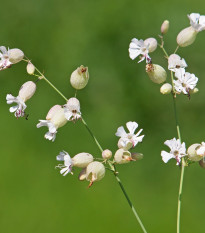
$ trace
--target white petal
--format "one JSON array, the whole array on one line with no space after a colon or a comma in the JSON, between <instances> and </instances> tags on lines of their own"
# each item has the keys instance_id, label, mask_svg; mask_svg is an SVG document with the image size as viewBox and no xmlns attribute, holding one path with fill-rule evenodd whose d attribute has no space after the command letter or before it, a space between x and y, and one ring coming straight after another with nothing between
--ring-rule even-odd
<instances>
[{"instance_id":1,"label":"white petal","mask_svg":"<svg viewBox=\"0 0 205 233\"><path fill-rule=\"evenodd\" d=\"M121 126L121 127L118 128L116 134L115 135L119 137L126 137L127 135L127 134L124 129L125 128Z\"/></svg>"},{"instance_id":2,"label":"white petal","mask_svg":"<svg viewBox=\"0 0 205 233\"><path fill-rule=\"evenodd\" d=\"M128 122L127 121L126 125L128 129L130 134L134 134L135 131L138 126L139 125L135 122L130 122L132 121Z\"/></svg>"},{"instance_id":3,"label":"white petal","mask_svg":"<svg viewBox=\"0 0 205 233\"><path fill-rule=\"evenodd\" d=\"M64 157L69 154L66 152L60 152L60 154L56 156L56 159L59 161L64 161Z\"/></svg>"},{"instance_id":4,"label":"white petal","mask_svg":"<svg viewBox=\"0 0 205 233\"><path fill-rule=\"evenodd\" d=\"M18 109L18 105L10 107L9 111L12 113L16 111Z\"/></svg>"},{"instance_id":5,"label":"white petal","mask_svg":"<svg viewBox=\"0 0 205 233\"><path fill-rule=\"evenodd\" d=\"M166 163L171 159L175 157L171 154L165 151L161 151L162 160Z\"/></svg>"},{"instance_id":6,"label":"white petal","mask_svg":"<svg viewBox=\"0 0 205 233\"><path fill-rule=\"evenodd\" d=\"M145 135L143 135L138 137L134 136L133 135L132 141L133 139L134 144L133 142L133 147L135 147L140 141L141 143Z\"/></svg>"}]
</instances>

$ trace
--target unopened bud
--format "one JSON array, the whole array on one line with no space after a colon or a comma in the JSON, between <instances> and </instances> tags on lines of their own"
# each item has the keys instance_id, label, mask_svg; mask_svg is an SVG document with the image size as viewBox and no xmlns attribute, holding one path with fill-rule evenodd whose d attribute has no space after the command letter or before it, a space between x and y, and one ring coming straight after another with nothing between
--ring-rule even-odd
<instances>
[{"instance_id":1,"label":"unopened bud","mask_svg":"<svg viewBox=\"0 0 205 233\"><path fill-rule=\"evenodd\" d=\"M86 169L88 168L83 168L80 173L78 177L79 180L82 181L86 179Z\"/></svg>"},{"instance_id":2,"label":"unopened bud","mask_svg":"<svg viewBox=\"0 0 205 233\"><path fill-rule=\"evenodd\" d=\"M72 158L73 164L73 166L80 167L80 168L84 168L88 166L88 163L89 165L92 161L93 163L93 156L91 154L83 152L84 153L80 153L76 155Z\"/></svg>"},{"instance_id":3,"label":"unopened bud","mask_svg":"<svg viewBox=\"0 0 205 233\"><path fill-rule=\"evenodd\" d=\"M192 145L188 148L187 153L190 160L194 161L198 161L202 159L203 158L199 155L197 155L197 149L199 149L201 145L202 144L198 144L196 143Z\"/></svg>"},{"instance_id":4,"label":"unopened bud","mask_svg":"<svg viewBox=\"0 0 205 233\"><path fill-rule=\"evenodd\" d=\"M86 171L86 178L89 182L90 180L89 188L93 183L93 182L101 180L104 177L105 173L105 168L103 164L97 161L95 161L91 163L87 166Z\"/></svg>"},{"instance_id":5,"label":"unopened bud","mask_svg":"<svg viewBox=\"0 0 205 233\"><path fill-rule=\"evenodd\" d=\"M132 161L131 153L128 151L123 150L125 149L118 149L115 154L114 157L115 162L119 164L130 163L128 162Z\"/></svg>"},{"instance_id":6,"label":"unopened bud","mask_svg":"<svg viewBox=\"0 0 205 233\"><path fill-rule=\"evenodd\" d=\"M135 153L131 153L131 156L134 161L140 160L143 159L144 155L141 153L133 152Z\"/></svg>"},{"instance_id":7,"label":"unopened bud","mask_svg":"<svg viewBox=\"0 0 205 233\"><path fill-rule=\"evenodd\" d=\"M12 49L8 51L9 61L14 64L15 64L19 62L24 58L24 53L19 49L16 48Z\"/></svg>"},{"instance_id":8,"label":"unopened bud","mask_svg":"<svg viewBox=\"0 0 205 233\"><path fill-rule=\"evenodd\" d=\"M21 87L19 91L19 92L18 96L25 102L33 96L36 90L36 84L34 83L35 82L29 81L25 83L21 86Z\"/></svg>"},{"instance_id":9,"label":"unopened bud","mask_svg":"<svg viewBox=\"0 0 205 233\"><path fill-rule=\"evenodd\" d=\"M184 29L178 34L177 39L177 44L181 47L185 47L190 45L195 41L197 33L199 33L191 26L189 27L188 27Z\"/></svg>"},{"instance_id":10,"label":"unopened bud","mask_svg":"<svg viewBox=\"0 0 205 233\"><path fill-rule=\"evenodd\" d=\"M112 152L109 150L107 149L102 152L102 157L105 159L110 159L112 156Z\"/></svg>"},{"instance_id":11,"label":"unopened bud","mask_svg":"<svg viewBox=\"0 0 205 233\"><path fill-rule=\"evenodd\" d=\"M35 66L31 63L29 62L27 65L26 70L27 68L27 73L31 75L33 75L35 71Z\"/></svg>"},{"instance_id":12,"label":"unopened bud","mask_svg":"<svg viewBox=\"0 0 205 233\"><path fill-rule=\"evenodd\" d=\"M88 67L85 67L82 65L74 71L73 72L71 75L70 82L73 88L77 89L78 90L82 89L87 85L89 78Z\"/></svg>"},{"instance_id":13,"label":"unopened bud","mask_svg":"<svg viewBox=\"0 0 205 233\"><path fill-rule=\"evenodd\" d=\"M155 64L147 64L146 67L146 71L148 75L152 82L153 81L155 83L160 84L164 82L165 82L167 75L167 74L164 68L159 65Z\"/></svg>"},{"instance_id":14,"label":"unopened bud","mask_svg":"<svg viewBox=\"0 0 205 233\"><path fill-rule=\"evenodd\" d=\"M205 158L204 158L200 160L199 163L200 166L205 169Z\"/></svg>"},{"instance_id":15,"label":"unopened bud","mask_svg":"<svg viewBox=\"0 0 205 233\"><path fill-rule=\"evenodd\" d=\"M148 46L149 53L154 52L156 50L157 46L157 40L154 38L149 38L144 41L144 45L147 47Z\"/></svg>"},{"instance_id":16,"label":"unopened bud","mask_svg":"<svg viewBox=\"0 0 205 233\"><path fill-rule=\"evenodd\" d=\"M162 23L161 28L161 32L162 34L166 34L168 32L169 28L169 22L170 21L166 20Z\"/></svg>"},{"instance_id":17,"label":"unopened bud","mask_svg":"<svg viewBox=\"0 0 205 233\"><path fill-rule=\"evenodd\" d=\"M171 93L172 89L172 85L168 83L166 83L162 85L160 89L160 92L163 94L167 94Z\"/></svg>"}]
</instances>

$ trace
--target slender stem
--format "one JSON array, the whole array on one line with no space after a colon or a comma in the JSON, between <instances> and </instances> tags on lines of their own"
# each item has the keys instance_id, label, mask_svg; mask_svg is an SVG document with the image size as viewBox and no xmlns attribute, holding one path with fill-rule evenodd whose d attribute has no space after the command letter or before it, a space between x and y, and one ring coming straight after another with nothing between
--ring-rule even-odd
<instances>
[{"instance_id":1,"label":"slender stem","mask_svg":"<svg viewBox=\"0 0 205 233\"><path fill-rule=\"evenodd\" d=\"M117 174L118 174L115 167L109 162L110 170L112 170L119 185L120 185L121 189L127 200L132 210L132 211L140 225L144 233L148 233L147 232L144 227L141 220L140 219L131 201L130 200L128 195L125 190L124 186L123 186L121 181ZM41 75L42 79L43 79L58 93L63 99L67 101L68 100L52 83L36 68L38 67L35 67L36 71ZM100 144L97 139L92 132L88 126L85 120L82 117L82 121L86 128L90 134L91 136L94 140L100 151L103 152L103 150ZM29 59L27 60L24 59L24 61L29 62ZM76 89L75 96L77 95L77 91Z\"/></svg>"},{"instance_id":2,"label":"slender stem","mask_svg":"<svg viewBox=\"0 0 205 233\"><path fill-rule=\"evenodd\" d=\"M179 48L179 45L178 45L174 53L175 54Z\"/></svg>"}]
</instances>

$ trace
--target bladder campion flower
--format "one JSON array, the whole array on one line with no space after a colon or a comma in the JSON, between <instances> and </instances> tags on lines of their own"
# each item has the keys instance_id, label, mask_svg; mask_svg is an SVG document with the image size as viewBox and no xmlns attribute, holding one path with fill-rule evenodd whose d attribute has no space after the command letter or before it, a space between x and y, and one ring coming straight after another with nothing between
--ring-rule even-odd
<instances>
[{"instance_id":1,"label":"bladder campion flower","mask_svg":"<svg viewBox=\"0 0 205 233\"><path fill-rule=\"evenodd\" d=\"M118 149L115 154L114 157L114 161L118 164L123 164L128 163L133 160L131 156L131 153L130 152L123 149Z\"/></svg>"},{"instance_id":2,"label":"bladder campion flower","mask_svg":"<svg viewBox=\"0 0 205 233\"><path fill-rule=\"evenodd\" d=\"M166 145L171 149L170 153L169 153L165 151L161 151L162 160L166 163L171 159L173 158L176 159L178 165L180 164L181 160L182 157L186 156L186 149L185 144L183 141L182 145L180 141L181 140L174 138L170 140L167 140L163 143Z\"/></svg>"},{"instance_id":3,"label":"bladder campion flower","mask_svg":"<svg viewBox=\"0 0 205 233\"><path fill-rule=\"evenodd\" d=\"M174 72L175 72L180 68L186 68L187 66L187 65L184 59L179 56L180 55L175 54L171 54L168 59L168 69Z\"/></svg>"},{"instance_id":4,"label":"bladder campion flower","mask_svg":"<svg viewBox=\"0 0 205 233\"><path fill-rule=\"evenodd\" d=\"M76 69L71 75L70 80L70 82L73 88L75 88L77 90L83 89L87 84L89 79L88 67L85 67L82 65Z\"/></svg>"},{"instance_id":5,"label":"bladder campion flower","mask_svg":"<svg viewBox=\"0 0 205 233\"><path fill-rule=\"evenodd\" d=\"M151 81L153 81L155 83L160 84L166 81L167 75L167 74L164 68L159 65L155 64L147 64L146 67L146 71Z\"/></svg>"},{"instance_id":6,"label":"bladder campion flower","mask_svg":"<svg viewBox=\"0 0 205 233\"><path fill-rule=\"evenodd\" d=\"M15 115L18 119L18 117L22 117L25 116L25 110L27 107L25 103L25 102L33 96L36 90L36 85L34 82L30 81L29 81L25 83L20 87L19 93L17 97L12 96L11 94L7 94L6 98L7 102L7 104L17 103L17 105L16 106L12 106L9 110L11 112L15 112Z\"/></svg>"},{"instance_id":7,"label":"bladder campion flower","mask_svg":"<svg viewBox=\"0 0 205 233\"><path fill-rule=\"evenodd\" d=\"M117 129L116 136L120 137L119 141L118 142L118 146L119 148L123 148L127 150L128 150L132 147L134 147L140 142L142 142L144 135L140 136L139 136L143 129L140 129L135 135L135 131L138 127L138 124L135 122L131 122L131 121L126 123L127 128L129 131L127 134L125 130L124 131L124 127L122 126Z\"/></svg>"},{"instance_id":8,"label":"bladder campion flower","mask_svg":"<svg viewBox=\"0 0 205 233\"><path fill-rule=\"evenodd\" d=\"M63 151L64 152L60 152L60 154L55 158L59 161L64 161L64 164L60 164L56 166L56 168L60 168L61 169L60 171L60 175L61 173L64 177L65 176L69 173L73 174L72 171L73 162L70 156L67 152Z\"/></svg>"},{"instance_id":9,"label":"bladder campion flower","mask_svg":"<svg viewBox=\"0 0 205 233\"><path fill-rule=\"evenodd\" d=\"M90 181L89 187L95 182L100 180L104 177L105 173L105 168L103 164L97 161L95 161L91 163L87 166L86 171L86 180Z\"/></svg>"},{"instance_id":10,"label":"bladder campion flower","mask_svg":"<svg viewBox=\"0 0 205 233\"><path fill-rule=\"evenodd\" d=\"M49 130L45 135L44 137L49 140L50 140L54 141L56 137L57 129L63 126L67 123L67 119L65 118L64 109L59 105L54 105L49 111L46 117L46 120L38 120L41 122L37 124L37 128L39 128L43 126L47 126Z\"/></svg>"},{"instance_id":11,"label":"bladder campion flower","mask_svg":"<svg viewBox=\"0 0 205 233\"><path fill-rule=\"evenodd\" d=\"M140 60L138 63L144 60L145 58L147 63L151 62L151 59L148 53L149 53L149 44L147 45L146 46L144 42L141 38L141 40L139 40L135 38L133 38L129 46L129 55L132 60L134 60L136 58L140 55L141 55Z\"/></svg>"},{"instance_id":12,"label":"bladder campion flower","mask_svg":"<svg viewBox=\"0 0 205 233\"><path fill-rule=\"evenodd\" d=\"M144 42L145 46L149 48L148 49L149 53L154 52L157 48L157 40L154 38L147 38Z\"/></svg>"},{"instance_id":13,"label":"bladder campion flower","mask_svg":"<svg viewBox=\"0 0 205 233\"><path fill-rule=\"evenodd\" d=\"M64 105L64 111L66 119L70 121L75 121L81 118L80 105L80 103L78 99L74 97L68 100L66 105Z\"/></svg>"}]
</instances>

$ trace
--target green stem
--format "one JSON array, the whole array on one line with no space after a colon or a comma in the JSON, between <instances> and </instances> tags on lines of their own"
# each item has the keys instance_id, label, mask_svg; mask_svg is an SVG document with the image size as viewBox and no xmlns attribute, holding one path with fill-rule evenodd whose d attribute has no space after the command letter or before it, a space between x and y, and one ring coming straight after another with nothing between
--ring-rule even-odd
<instances>
[{"instance_id":1,"label":"green stem","mask_svg":"<svg viewBox=\"0 0 205 233\"><path fill-rule=\"evenodd\" d=\"M137 213L128 196L125 190L123 185L122 184L120 179L117 174L117 172L115 168L113 170L113 165L109 163L108 163L116 178L120 186L122 191L126 198L132 210L144 233L148 233L147 232L144 227ZM38 67L35 67L35 69L48 84L67 102L68 100L51 82L36 68ZM88 131L98 147L102 154L103 150L101 146L97 139L92 132L83 118L82 117L82 121ZM27 62L31 61L27 58L28 60L23 59ZM77 89L75 95L75 97L77 93Z\"/></svg>"}]
</instances>

